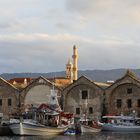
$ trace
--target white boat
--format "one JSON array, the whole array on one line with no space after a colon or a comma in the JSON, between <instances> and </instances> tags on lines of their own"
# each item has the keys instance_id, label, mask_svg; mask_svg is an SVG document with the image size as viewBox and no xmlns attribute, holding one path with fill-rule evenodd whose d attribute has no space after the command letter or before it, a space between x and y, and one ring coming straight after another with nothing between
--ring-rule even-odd
<instances>
[{"instance_id":1,"label":"white boat","mask_svg":"<svg viewBox=\"0 0 140 140\"><path fill-rule=\"evenodd\" d=\"M89 127L91 126L85 125L81 125L81 132L83 133L90 132L88 133L92 132L96 132L94 133L99 132L101 131L101 128Z\"/></svg>"},{"instance_id":2,"label":"white boat","mask_svg":"<svg viewBox=\"0 0 140 140\"><path fill-rule=\"evenodd\" d=\"M10 128L15 135L39 135L43 136L48 135L56 135L63 134L68 128L68 126L58 127L51 127L43 125L40 124L35 121L31 120L24 120L23 122L19 122L11 123L9 125Z\"/></svg>"},{"instance_id":3,"label":"white boat","mask_svg":"<svg viewBox=\"0 0 140 140\"><path fill-rule=\"evenodd\" d=\"M89 119L84 119L82 118L78 121L80 121L81 131L83 133L90 132L88 133L93 132L100 132L101 130L101 126L100 126L96 123L93 121Z\"/></svg>"},{"instance_id":4,"label":"white boat","mask_svg":"<svg viewBox=\"0 0 140 140\"><path fill-rule=\"evenodd\" d=\"M59 117L60 113L59 113L61 109L58 103L57 96L57 92L58 91L54 90L54 84L53 86L53 90L52 88L51 93L49 105L42 104L38 109L40 110L39 113L42 113L39 115L42 115L41 120L38 120L36 116L35 114L35 116L34 120L30 119L32 120L27 119L29 120L24 119L19 121L20 120L12 120L12 122L10 122L9 126L13 133L17 135L42 135L40 136L49 135L58 135L63 133L67 130L69 126L59 126L60 122L59 124L58 121L61 121ZM54 125L52 125L55 121L56 124ZM49 118L50 116L52 117L51 119ZM53 121L52 118L55 118ZM37 112L33 112L36 114ZM49 123L51 122L51 126ZM42 123L39 123L40 122Z\"/></svg>"},{"instance_id":5,"label":"white boat","mask_svg":"<svg viewBox=\"0 0 140 140\"><path fill-rule=\"evenodd\" d=\"M105 123L103 123L102 128L103 131L107 131L118 132L140 132L140 118L136 118L132 116L105 116L102 118L107 120L107 122Z\"/></svg>"}]
</instances>

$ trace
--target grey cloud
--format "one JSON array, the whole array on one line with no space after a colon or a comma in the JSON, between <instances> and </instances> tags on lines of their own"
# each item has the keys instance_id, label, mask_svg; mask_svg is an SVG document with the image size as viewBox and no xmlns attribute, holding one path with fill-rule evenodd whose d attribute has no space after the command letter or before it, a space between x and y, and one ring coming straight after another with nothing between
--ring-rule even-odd
<instances>
[{"instance_id":1,"label":"grey cloud","mask_svg":"<svg viewBox=\"0 0 140 140\"><path fill-rule=\"evenodd\" d=\"M137 60L140 58L138 54L139 48L140 47L135 47L137 48L133 49L133 45L114 45L112 46L108 44L107 46L101 44L99 45L95 44L89 45L91 44L84 44L88 46L86 47L82 46L80 49L80 52L82 55L79 54L79 67L82 69L104 69L121 68L139 68L140 64L140 62L135 60Z\"/></svg>"},{"instance_id":2,"label":"grey cloud","mask_svg":"<svg viewBox=\"0 0 140 140\"><path fill-rule=\"evenodd\" d=\"M0 27L1 35L3 32L3 34L8 33L12 32L10 33L16 32L20 30L25 29L25 25L26 19L25 21L17 20L19 19L14 19L10 20L6 19L4 20L0 20Z\"/></svg>"},{"instance_id":3,"label":"grey cloud","mask_svg":"<svg viewBox=\"0 0 140 140\"><path fill-rule=\"evenodd\" d=\"M66 6L68 9L69 10L72 12L82 12L82 13L91 11L94 5L92 5L96 3L96 1L90 0L84 1L86 0L75 0L77 1L73 0L66 0Z\"/></svg>"},{"instance_id":4,"label":"grey cloud","mask_svg":"<svg viewBox=\"0 0 140 140\"><path fill-rule=\"evenodd\" d=\"M129 8L135 7L139 7L140 1L138 0L123 0L125 1L119 0L105 0L107 1L101 0L76 0L78 1L72 0L66 0L66 8L72 12L77 12L82 14L83 13L90 13L91 11L91 14L95 14L96 12L104 12L102 11L107 12L105 11L106 9L108 13L108 10L116 10L114 11L119 12L120 9ZM116 9L119 8L118 10ZM101 13L103 14L105 13Z\"/></svg>"},{"instance_id":5,"label":"grey cloud","mask_svg":"<svg viewBox=\"0 0 140 140\"><path fill-rule=\"evenodd\" d=\"M138 55L140 44L139 39L140 25L139 7L140 3L139 0L90 0L65 0L66 4L64 9L62 1L57 2L53 0L48 1L44 0L23 0L25 1L13 0L15 1L7 0L0 6L0 33L1 31L0 40L0 72L44 72L64 70L66 62L72 56L72 47L74 44L78 45L79 57L79 69L101 69L121 67L127 67L138 68L140 65L139 61L135 61L140 59L139 54ZM9 5L6 5L8 1Z\"/></svg>"},{"instance_id":6,"label":"grey cloud","mask_svg":"<svg viewBox=\"0 0 140 140\"><path fill-rule=\"evenodd\" d=\"M11 27L11 24L9 23L0 23L0 29L6 29Z\"/></svg>"},{"instance_id":7,"label":"grey cloud","mask_svg":"<svg viewBox=\"0 0 140 140\"><path fill-rule=\"evenodd\" d=\"M135 60L139 60L140 58L139 53L138 55L139 49L139 44L137 45L135 44L115 43L116 41L121 42L121 41L116 39L114 43L112 44L108 41L109 39L104 43L101 42L101 40L98 42L90 41L85 39L73 37L73 39L63 39L65 40L54 38L56 39L40 40L42 39L35 40L31 40L29 41L28 39L23 41L14 41L14 42L10 40L4 41L0 40L0 50L1 48L0 55L0 65L1 69L0 72L41 72L58 71L65 70L65 65L72 54L72 48L75 43L78 47L79 57L78 66L79 64L79 69L104 69L115 68L126 67L137 68L140 66L140 62ZM134 44L135 45L135 49L133 49ZM113 40L112 38L111 41Z\"/></svg>"},{"instance_id":8,"label":"grey cloud","mask_svg":"<svg viewBox=\"0 0 140 140\"><path fill-rule=\"evenodd\" d=\"M44 72L55 71L64 70L65 68L65 64L67 61L67 56L69 56L68 45L67 47L66 43L58 42L40 42L33 41L33 42L9 42L0 42L0 49L2 50L0 53L0 65L1 69L0 72ZM69 49L71 47L70 45Z\"/></svg>"},{"instance_id":9,"label":"grey cloud","mask_svg":"<svg viewBox=\"0 0 140 140\"><path fill-rule=\"evenodd\" d=\"M130 19L132 19L137 21L138 17L139 16L136 16L137 11L139 14L140 5L140 1L136 0L123 0L125 1L119 0L83 0L76 0L78 1L72 0L66 0L66 6L67 10L76 14L76 13L88 19L88 20L92 20L99 21L107 22L107 20L112 23L114 22L121 23L119 22L123 23L125 20L128 24L128 22L134 22Z\"/></svg>"}]
</instances>

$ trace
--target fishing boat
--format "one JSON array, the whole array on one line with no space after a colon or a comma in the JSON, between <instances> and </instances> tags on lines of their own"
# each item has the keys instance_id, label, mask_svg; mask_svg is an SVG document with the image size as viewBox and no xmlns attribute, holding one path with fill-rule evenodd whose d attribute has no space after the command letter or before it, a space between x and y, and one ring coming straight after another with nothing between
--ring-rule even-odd
<instances>
[{"instance_id":1,"label":"fishing boat","mask_svg":"<svg viewBox=\"0 0 140 140\"><path fill-rule=\"evenodd\" d=\"M102 131L106 131L119 132L140 132L140 118L137 118L133 116L125 116L122 115L118 116L103 116L103 119L107 121L104 123L103 123L102 127Z\"/></svg>"},{"instance_id":2,"label":"fishing boat","mask_svg":"<svg viewBox=\"0 0 140 140\"><path fill-rule=\"evenodd\" d=\"M60 119L59 116L60 115L59 113L55 111L50 109L47 105L43 104L38 108L44 108L43 111L39 110L39 114L41 117L41 121L39 118L35 117L36 118L35 120L31 119L10 119L9 129L10 128L12 130L13 134L18 135L38 135L42 136L49 135L55 135L64 134L64 133L69 127L69 125L64 125L59 123L57 120ZM37 114L38 114L38 112L34 113ZM46 112L45 110L46 110L48 111ZM48 109L44 109L46 108Z\"/></svg>"},{"instance_id":3,"label":"fishing boat","mask_svg":"<svg viewBox=\"0 0 140 140\"><path fill-rule=\"evenodd\" d=\"M95 128L97 127L93 127L86 125L81 125L81 129L82 133L91 132L96 132L94 133L99 132L101 131L101 128L99 127Z\"/></svg>"},{"instance_id":4,"label":"fishing boat","mask_svg":"<svg viewBox=\"0 0 140 140\"><path fill-rule=\"evenodd\" d=\"M16 120L15 119L11 120L9 126L13 133L17 135L42 135L40 136L49 135L56 135L64 133L67 129L68 129L69 125L61 125L60 121L60 115L61 111L60 107L58 103L56 90L54 90L54 85L53 88L51 91L50 101L49 104L41 104L36 110L36 111L34 110L33 114L35 114L35 116L34 120L32 119L22 119L20 116L20 119ZM40 117L37 117L38 116Z\"/></svg>"},{"instance_id":5,"label":"fishing boat","mask_svg":"<svg viewBox=\"0 0 140 140\"><path fill-rule=\"evenodd\" d=\"M56 135L63 134L68 128L68 126L63 126L59 127L61 126L55 127L51 127L40 124L38 122L31 120L23 120L23 122L17 122L19 121L11 123L10 124L9 126L12 131L15 135L39 135L43 136L48 135Z\"/></svg>"},{"instance_id":6,"label":"fishing boat","mask_svg":"<svg viewBox=\"0 0 140 140\"><path fill-rule=\"evenodd\" d=\"M99 125L97 125L99 124L94 121L89 119L80 119L81 131L83 133L91 132L95 132L96 133L101 131L101 126Z\"/></svg>"}]
</instances>

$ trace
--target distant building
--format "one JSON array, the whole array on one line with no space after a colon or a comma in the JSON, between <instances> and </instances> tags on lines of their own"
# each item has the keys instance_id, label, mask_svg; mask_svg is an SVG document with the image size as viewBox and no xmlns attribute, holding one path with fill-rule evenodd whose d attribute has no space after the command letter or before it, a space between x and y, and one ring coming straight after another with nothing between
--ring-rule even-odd
<instances>
[{"instance_id":1,"label":"distant building","mask_svg":"<svg viewBox=\"0 0 140 140\"><path fill-rule=\"evenodd\" d=\"M22 89L26 87L30 82L31 84L32 78L25 77L27 78L15 78L8 80L9 83L20 89Z\"/></svg>"},{"instance_id":2,"label":"distant building","mask_svg":"<svg viewBox=\"0 0 140 140\"><path fill-rule=\"evenodd\" d=\"M56 86L61 89L63 89L69 85L70 84L70 80L68 78L62 77L55 77L53 78L47 78L49 81L55 83L55 87Z\"/></svg>"},{"instance_id":3,"label":"distant building","mask_svg":"<svg viewBox=\"0 0 140 140\"><path fill-rule=\"evenodd\" d=\"M74 44L73 48L73 52L72 59L73 57L73 62L70 61L70 59L66 65L66 78L68 78L69 79L71 83L76 80L77 80L78 76L78 54L76 46Z\"/></svg>"}]
</instances>

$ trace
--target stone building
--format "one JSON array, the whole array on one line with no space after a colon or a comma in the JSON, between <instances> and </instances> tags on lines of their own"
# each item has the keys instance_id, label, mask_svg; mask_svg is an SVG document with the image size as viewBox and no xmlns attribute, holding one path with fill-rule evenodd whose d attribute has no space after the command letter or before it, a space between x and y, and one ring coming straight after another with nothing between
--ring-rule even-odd
<instances>
[{"instance_id":1,"label":"stone building","mask_svg":"<svg viewBox=\"0 0 140 140\"><path fill-rule=\"evenodd\" d=\"M60 100L61 94L61 90L48 80L45 78L41 76L35 79L25 88L23 90L20 94L21 94L21 104L23 104L25 108L25 110L27 110L31 108L32 106L37 107L42 104L49 104L50 102L51 93L51 89L53 89L54 88L57 92L59 102Z\"/></svg>"},{"instance_id":2,"label":"stone building","mask_svg":"<svg viewBox=\"0 0 140 140\"><path fill-rule=\"evenodd\" d=\"M127 115L131 113L135 110L136 114L137 113L139 117L140 115L140 80L129 70L128 70L125 75L121 78L117 80L116 81L116 82L107 88L106 87L105 94L105 106L106 114L119 114L123 113L123 114Z\"/></svg>"},{"instance_id":3,"label":"stone building","mask_svg":"<svg viewBox=\"0 0 140 140\"><path fill-rule=\"evenodd\" d=\"M100 118L102 113L102 109L103 91L104 93L103 89L93 82L89 80L89 79L84 76L81 76L78 80L68 86L62 91L63 99L63 110L67 112L70 112L75 114L75 117L79 118L86 114L88 117L98 119L96 118Z\"/></svg>"},{"instance_id":4,"label":"stone building","mask_svg":"<svg viewBox=\"0 0 140 140\"><path fill-rule=\"evenodd\" d=\"M18 105L19 93L18 89L8 82L2 78L0 76L0 113L3 114L3 118L6 119L8 119L9 118L11 114L13 114L17 111Z\"/></svg>"}]
</instances>

